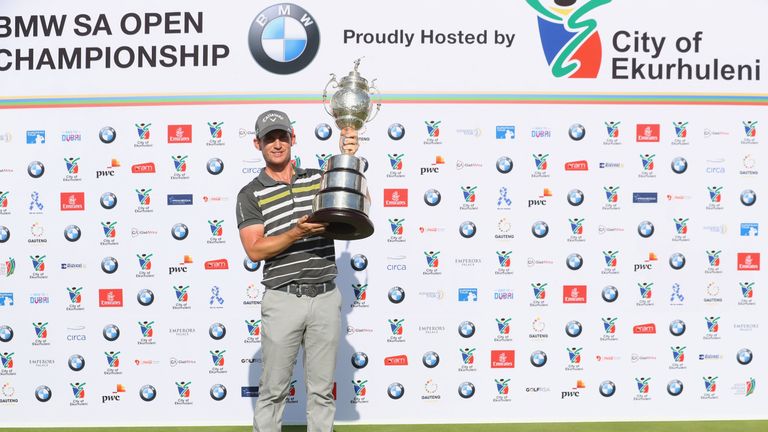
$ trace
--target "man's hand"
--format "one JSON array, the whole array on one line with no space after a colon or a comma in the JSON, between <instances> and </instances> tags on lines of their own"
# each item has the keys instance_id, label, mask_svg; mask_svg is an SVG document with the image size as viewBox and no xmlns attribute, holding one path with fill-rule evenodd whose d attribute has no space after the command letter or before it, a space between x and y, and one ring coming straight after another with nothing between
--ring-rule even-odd
<instances>
[{"instance_id":1,"label":"man's hand","mask_svg":"<svg viewBox=\"0 0 768 432\"><path fill-rule=\"evenodd\" d=\"M297 221L297 225L293 229L294 235L297 240L306 238L324 233L328 223L316 223L308 222L309 216L303 216Z\"/></svg>"},{"instance_id":2,"label":"man's hand","mask_svg":"<svg viewBox=\"0 0 768 432\"><path fill-rule=\"evenodd\" d=\"M339 147L342 154L346 154L353 155L357 152L359 148L358 137L358 131L350 127L346 127L341 130L340 138L339 143Z\"/></svg>"}]
</instances>

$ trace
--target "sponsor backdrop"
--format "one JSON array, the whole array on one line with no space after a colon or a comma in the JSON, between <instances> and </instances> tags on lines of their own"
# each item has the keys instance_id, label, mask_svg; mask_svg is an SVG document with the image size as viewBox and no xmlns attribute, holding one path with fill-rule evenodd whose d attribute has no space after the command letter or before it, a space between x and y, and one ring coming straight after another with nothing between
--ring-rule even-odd
<instances>
[{"instance_id":1,"label":"sponsor backdrop","mask_svg":"<svg viewBox=\"0 0 768 432\"><path fill-rule=\"evenodd\" d=\"M252 146L254 117L265 108L285 109L296 123L295 165L320 169L337 147L338 131L320 104L328 73L346 74L361 56L360 72L383 90L381 113L363 130L360 154L367 162L375 235L359 242L336 242L346 333L340 348L336 392L339 421L369 423L602 420L732 419L764 417L765 337L763 210L766 105L765 52L754 45L765 38L766 3L746 0L727 7L715 1L531 1L466 4L392 1L385 5L317 2L230 4L140 1L104 7L101 2L7 4L1 15L0 194L0 404L5 425L249 424L261 369L260 337L261 263L248 262L241 249L233 212L237 190L258 174L264 162ZM285 413L289 422L304 422L305 395L299 363Z\"/></svg>"}]
</instances>

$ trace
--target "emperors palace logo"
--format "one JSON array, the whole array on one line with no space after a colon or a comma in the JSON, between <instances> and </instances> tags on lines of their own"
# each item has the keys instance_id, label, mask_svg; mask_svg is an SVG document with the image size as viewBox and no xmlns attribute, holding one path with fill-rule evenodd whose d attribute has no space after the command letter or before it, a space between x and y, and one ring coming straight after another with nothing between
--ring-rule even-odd
<instances>
[{"instance_id":1,"label":"emperors palace logo","mask_svg":"<svg viewBox=\"0 0 768 432\"><path fill-rule=\"evenodd\" d=\"M593 19L585 19L586 15L596 8L610 2L612 0L526 0L528 4L538 12L538 26L544 54L554 76L558 78L566 77L571 78L596 78L601 65L602 49L600 37L597 31L597 22Z\"/></svg>"}]
</instances>

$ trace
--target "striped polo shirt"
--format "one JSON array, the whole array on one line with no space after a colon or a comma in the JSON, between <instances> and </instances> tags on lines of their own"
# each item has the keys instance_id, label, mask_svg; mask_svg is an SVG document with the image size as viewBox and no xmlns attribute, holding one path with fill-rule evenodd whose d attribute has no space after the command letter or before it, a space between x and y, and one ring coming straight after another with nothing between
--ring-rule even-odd
<instances>
[{"instance_id":1,"label":"striped polo shirt","mask_svg":"<svg viewBox=\"0 0 768 432\"><path fill-rule=\"evenodd\" d=\"M238 195L236 213L238 229L257 224L264 225L265 237L279 235L291 229L302 216L312 214L312 198L319 192L322 172L315 169L294 168L291 184L278 182L270 177L264 170L252 181L241 189ZM269 290L291 283L320 283L334 280L336 273L334 241L317 235L296 242L279 254L265 260L262 283Z\"/></svg>"}]
</instances>

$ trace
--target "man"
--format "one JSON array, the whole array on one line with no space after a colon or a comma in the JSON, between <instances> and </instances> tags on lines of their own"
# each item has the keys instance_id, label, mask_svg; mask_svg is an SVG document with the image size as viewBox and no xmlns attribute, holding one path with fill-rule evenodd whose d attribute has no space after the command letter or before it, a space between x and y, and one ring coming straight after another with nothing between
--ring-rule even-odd
<instances>
[{"instance_id":1,"label":"man","mask_svg":"<svg viewBox=\"0 0 768 432\"><path fill-rule=\"evenodd\" d=\"M241 241L249 258L254 261L265 260L262 283L266 288L261 308L263 369L259 384L259 396L254 415L254 432L279 432L294 365L300 346L304 348L303 364L306 372L308 432L332 432L335 407L332 391L340 331L341 294L334 284L336 273L334 242L321 236L327 224L308 222L313 197L320 189L321 170L301 169L292 165L291 148L297 142L289 118L284 112L271 110L260 115L256 123L255 147L261 151L266 165L259 175L238 193L236 212ZM358 147L356 130L344 130L340 141L340 150Z\"/></svg>"}]
</instances>

